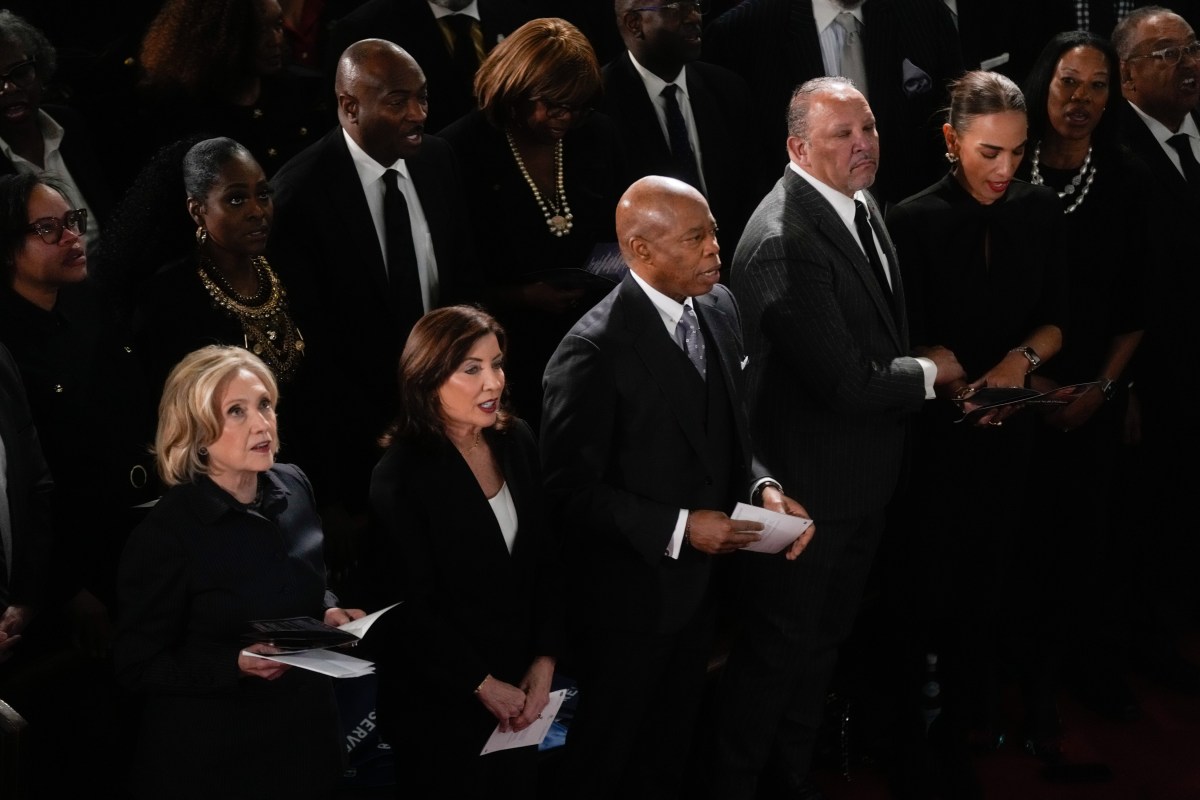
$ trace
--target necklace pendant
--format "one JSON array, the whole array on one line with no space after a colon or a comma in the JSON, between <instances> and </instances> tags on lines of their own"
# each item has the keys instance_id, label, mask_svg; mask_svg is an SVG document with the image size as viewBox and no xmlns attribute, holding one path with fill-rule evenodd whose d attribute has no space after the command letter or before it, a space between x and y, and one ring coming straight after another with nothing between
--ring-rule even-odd
<instances>
[{"instance_id":1,"label":"necklace pendant","mask_svg":"<svg viewBox=\"0 0 1200 800\"><path fill-rule=\"evenodd\" d=\"M552 232L559 236L563 235L570 229L571 225L567 218L560 214L556 214L547 220L547 223Z\"/></svg>"}]
</instances>

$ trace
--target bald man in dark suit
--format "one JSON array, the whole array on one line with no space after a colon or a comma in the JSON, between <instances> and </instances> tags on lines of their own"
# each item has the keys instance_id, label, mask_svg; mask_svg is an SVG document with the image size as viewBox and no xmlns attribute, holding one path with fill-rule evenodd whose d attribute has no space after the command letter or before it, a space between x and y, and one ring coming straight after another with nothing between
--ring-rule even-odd
<instances>
[{"instance_id":1,"label":"bald man in dark suit","mask_svg":"<svg viewBox=\"0 0 1200 800\"><path fill-rule=\"evenodd\" d=\"M702 195L684 182L653 175L635 182L622 197L616 217L617 235L629 271L619 285L570 330L547 365L541 443L544 476L574 582L569 600L580 697L568 744L569 779L577 797L678 797L705 675L714 622L711 581L715 557L756 541L761 524L729 518L737 501L759 501L771 509L808 516L803 508L787 498L754 457L742 400L742 355L737 306L729 290L718 282L720 261L715 224ZM813 537L810 527L787 553L795 559Z\"/></svg>"}]
</instances>

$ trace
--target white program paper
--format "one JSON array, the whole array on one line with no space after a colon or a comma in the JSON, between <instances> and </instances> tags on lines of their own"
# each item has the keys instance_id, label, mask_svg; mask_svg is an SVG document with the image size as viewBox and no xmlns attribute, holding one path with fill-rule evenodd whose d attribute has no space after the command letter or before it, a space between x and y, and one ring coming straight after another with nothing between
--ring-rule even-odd
<instances>
[{"instance_id":1,"label":"white program paper","mask_svg":"<svg viewBox=\"0 0 1200 800\"><path fill-rule=\"evenodd\" d=\"M519 732L501 732L498 725L485 744L480 755L507 749L529 746L539 745L546 736L566 697L567 688L549 693L549 701L538 717L530 726Z\"/></svg>"},{"instance_id":2,"label":"white program paper","mask_svg":"<svg viewBox=\"0 0 1200 800\"><path fill-rule=\"evenodd\" d=\"M350 678L359 677L373 673L376 667L373 662L351 656L332 650L325 649L288 654L270 654L242 651L246 655L276 662L330 676L334 678Z\"/></svg>"},{"instance_id":3,"label":"white program paper","mask_svg":"<svg viewBox=\"0 0 1200 800\"><path fill-rule=\"evenodd\" d=\"M764 526L759 541L743 546L741 550L774 554L780 552L790 546L813 523L811 519L788 515L739 502L731 515L731 519L761 522Z\"/></svg>"}]
</instances>

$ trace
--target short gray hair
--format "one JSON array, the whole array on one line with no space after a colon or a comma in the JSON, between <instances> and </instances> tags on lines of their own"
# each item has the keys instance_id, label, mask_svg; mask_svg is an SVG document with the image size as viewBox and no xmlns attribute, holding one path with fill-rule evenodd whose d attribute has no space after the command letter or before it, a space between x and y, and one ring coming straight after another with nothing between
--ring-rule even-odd
<instances>
[{"instance_id":1,"label":"short gray hair","mask_svg":"<svg viewBox=\"0 0 1200 800\"><path fill-rule=\"evenodd\" d=\"M808 117L814 95L823 91L831 91L838 87L848 86L857 90L857 88L851 79L839 76L830 77L826 76L810 79L796 88L793 93L789 105L787 116L787 128L789 136L808 141L809 132L808 125Z\"/></svg>"}]
</instances>

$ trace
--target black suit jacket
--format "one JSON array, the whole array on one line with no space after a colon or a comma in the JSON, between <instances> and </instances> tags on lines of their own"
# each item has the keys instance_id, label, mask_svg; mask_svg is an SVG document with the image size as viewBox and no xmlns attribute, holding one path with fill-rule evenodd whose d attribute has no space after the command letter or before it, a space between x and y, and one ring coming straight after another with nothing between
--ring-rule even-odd
<instances>
[{"instance_id":1,"label":"black suit jacket","mask_svg":"<svg viewBox=\"0 0 1200 800\"><path fill-rule=\"evenodd\" d=\"M746 123L753 117L749 87L737 73L713 64L694 62L685 67L688 94L699 140L702 166L709 205L720 228L723 250L732 254L749 214L768 187L754 182L753 176L761 174L764 150L747 145ZM666 175L674 177L670 148L645 85L626 51L603 68L604 96L601 109L618 123L626 153L628 171L623 185L647 175Z\"/></svg>"},{"instance_id":2,"label":"black suit jacket","mask_svg":"<svg viewBox=\"0 0 1200 800\"><path fill-rule=\"evenodd\" d=\"M585 619L595 626L669 634L684 626L701 606L709 579L712 558L684 545L677 560L664 556L681 509L733 510L714 506L710 486L721 467L713 462L703 423L704 391L693 391L696 373L663 324L656 308L630 275L573 327L552 357L546 370L541 443L546 484L557 509L567 555L580 572L578 584ZM742 350L736 302L727 288L718 284L711 293L693 299L698 316L709 333L708 380L722 380L732 403L736 438L731 484L735 491L749 492L753 479L765 474L753 460L748 424L742 404Z\"/></svg>"},{"instance_id":3,"label":"black suit jacket","mask_svg":"<svg viewBox=\"0 0 1200 800\"><path fill-rule=\"evenodd\" d=\"M1136 384L1145 398L1153 398L1154 404L1163 403L1151 424L1186 413L1186 398L1197 381L1198 360L1194 344L1194 298L1200 290L1200 278L1194 268L1196 241L1195 225L1200 216L1200 187L1191 187L1163 150L1151 131L1128 103L1119 102L1122 142L1143 163L1154 178L1147 213L1152 253L1143 261L1149 277L1149 310L1145 338L1135 357ZM1164 429L1162 434L1174 436L1171 431Z\"/></svg>"},{"instance_id":4,"label":"black suit jacket","mask_svg":"<svg viewBox=\"0 0 1200 800\"><path fill-rule=\"evenodd\" d=\"M437 742L454 741L472 750L461 755L474 758L496 722L471 692L488 674L517 685L536 656L558 656L562 647L565 620L561 598L562 575L554 556L554 541L547 517L536 444L529 426L517 419L508 432L484 431L516 506L519 529L510 554L495 516L470 467L447 439L424 442L400 440L389 448L371 475L370 608L404 602L374 625L365 642L380 659L380 715L388 736L428 738L429 731L413 730L409 723L415 708L427 709ZM449 702L457 713L445 713Z\"/></svg>"},{"instance_id":5,"label":"black suit jacket","mask_svg":"<svg viewBox=\"0 0 1200 800\"><path fill-rule=\"evenodd\" d=\"M343 398L352 396L357 410L337 434L338 448L355 448L354 493L364 502L370 470L379 456L374 444L394 412L398 356L416 319L399 315L391 308L384 260L365 195L340 126L287 163L273 179L276 214L270 242L271 260L288 288L296 321L305 336L319 336L326 357L312 367L331 379L330 389ZM472 262L471 234L457 161L445 141L426 135L418 156L405 160L429 225L440 284L438 306L454 303L464 290L459 279Z\"/></svg>"},{"instance_id":6,"label":"black suit jacket","mask_svg":"<svg viewBox=\"0 0 1200 800\"><path fill-rule=\"evenodd\" d=\"M882 510L895 490L903 458L907 415L920 409L924 401L924 373L916 360L907 356L909 347L901 270L892 269L895 314L872 274L867 258L836 211L811 185L789 168L752 216L733 261L730 283L741 303L749 359L747 403L760 454L773 468L790 495L799 499L814 518L852 519ZM899 263L876 206L868 194L868 205L879 222L892 265Z\"/></svg>"},{"instance_id":7,"label":"black suit jacket","mask_svg":"<svg viewBox=\"0 0 1200 800\"><path fill-rule=\"evenodd\" d=\"M331 61L329 73L334 74L337 60L349 45L366 38L382 38L401 46L417 61L427 78L431 99L426 129L434 133L476 107L472 78L460 74L446 45L441 29L426 0L369 0L357 9L339 20L331 30L328 56ZM505 36L536 15L519 0L477 0L485 52L489 51Z\"/></svg>"},{"instance_id":8,"label":"black suit jacket","mask_svg":"<svg viewBox=\"0 0 1200 800\"><path fill-rule=\"evenodd\" d=\"M881 166L873 191L881 199L892 204L926 187L945 172L944 145L940 130L948 100L946 85L964 70L958 34L943 0L868 0L863 7L865 54L869 102L878 122L881 141ZM810 0L747 0L709 23L704 29L705 59L735 69L752 87L765 130L775 132L778 157L771 170L774 176L787 160L782 146L788 102L796 85L825 74L820 44ZM916 69L928 80L906 80L905 60Z\"/></svg>"},{"instance_id":9,"label":"black suit jacket","mask_svg":"<svg viewBox=\"0 0 1200 800\"><path fill-rule=\"evenodd\" d=\"M44 598L49 575L52 534L50 500L53 488L50 472L43 455L18 369L8 350L0 343L0 434L6 453L6 477L12 540L12 559L8 584L8 604L35 606ZM5 605L0 597L0 610Z\"/></svg>"}]
</instances>

